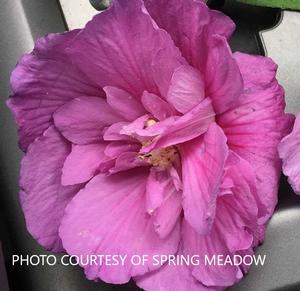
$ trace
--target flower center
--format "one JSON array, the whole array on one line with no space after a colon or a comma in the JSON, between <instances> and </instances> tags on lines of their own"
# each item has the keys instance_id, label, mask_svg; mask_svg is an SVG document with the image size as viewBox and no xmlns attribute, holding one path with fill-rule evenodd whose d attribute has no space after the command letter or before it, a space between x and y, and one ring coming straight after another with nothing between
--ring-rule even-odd
<instances>
[{"instance_id":1,"label":"flower center","mask_svg":"<svg viewBox=\"0 0 300 291\"><path fill-rule=\"evenodd\" d=\"M158 167L162 169L166 169L170 167L175 160L179 157L177 149L175 146L165 147L167 148L158 149L154 150L149 153L140 155L139 158L143 160L145 160L150 164L155 167Z\"/></svg>"},{"instance_id":2,"label":"flower center","mask_svg":"<svg viewBox=\"0 0 300 291\"><path fill-rule=\"evenodd\" d=\"M156 149L146 154L141 154L140 153L139 158L146 161L150 164L155 167L158 167L162 169L166 169L171 166L173 162L175 162L179 155L178 156L178 151L176 146L171 146L164 148L160 149ZM148 128L156 124L157 120L153 118L151 118L146 121L145 127ZM143 147L144 147L148 145L153 141L150 141L143 143Z\"/></svg>"}]
</instances>

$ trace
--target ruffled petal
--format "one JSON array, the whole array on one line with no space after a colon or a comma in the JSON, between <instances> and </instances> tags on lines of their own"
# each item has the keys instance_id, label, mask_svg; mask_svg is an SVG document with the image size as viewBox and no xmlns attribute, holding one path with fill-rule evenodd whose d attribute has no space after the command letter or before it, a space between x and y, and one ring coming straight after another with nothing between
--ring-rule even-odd
<instances>
[{"instance_id":1,"label":"ruffled petal","mask_svg":"<svg viewBox=\"0 0 300 291\"><path fill-rule=\"evenodd\" d=\"M168 31L175 43L180 49L186 60L195 68L199 69L205 79L207 97L208 95L213 101L215 112L220 113L231 107L236 101L242 90L242 79L235 61L232 56L226 40L232 33L235 27L234 23L228 17L217 11L209 10L204 1L182 0L177 1L175 0L145 0L146 7L158 26Z\"/></svg>"},{"instance_id":2,"label":"ruffled petal","mask_svg":"<svg viewBox=\"0 0 300 291\"><path fill-rule=\"evenodd\" d=\"M107 141L131 141L132 139L131 137L125 134L122 134L121 132L124 127L129 125L131 123L127 122L124 122L118 122L113 124L104 130L103 139Z\"/></svg>"},{"instance_id":3,"label":"ruffled petal","mask_svg":"<svg viewBox=\"0 0 300 291\"><path fill-rule=\"evenodd\" d=\"M178 111L184 114L186 113L199 104L205 97L205 86L200 72L192 67L187 65L180 67L176 69L172 77L167 99Z\"/></svg>"},{"instance_id":4,"label":"ruffled petal","mask_svg":"<svg viewBox=\"0 0 300 291\"><path fill-rule=\"evenodd\" d=\"M136 143L134 143L123 141L112 141L114 142L109 142L104 151L105 155L111 158L116 158L121 154L125 152L138 152L141 146Z\"/></svg>"},{"instance_id":5,"label":"ruffled petal","mask_svg":"<svg viewBox=\"0 0 300 291\"><path fill-rule=\"evenodd\" d=\"M158 53L163 54L162 60L177 64L182 62L182 58L179 51L174 44L168 33L158 27L154 22L144 7L143 1L139 0L118 0L113 2L110 8L94 17L92 21L88 23L82 33L77 37L75 42L70 49L74 62L80 66L89 77L95 81L100 87L113 86L125 90L134 97L140 98L145 90L159 95L160 92L159 87L155 79L156 77L152 70L152 63L155 59ZM169 66L161 64L162 75L170 75L174 72L169 70Z\"/></svg>"},{"instance_id":6,"label":"ruffled petal","mask_svg":"<svg viewBox=\"0 0 300 291\"><path fill-rule=\"evenodd\" d=\"M254 168L250 163L231 151L230 150L226 163L224 171L223 181L221 187L222 191L219 196L227 195L233 204L236 203L233 207L237 213L243 217L248 223L248 228L255 232L257 227L258 221L260 218L265 216L267 211L266 205L263 204L262 198L258 195L257 188L257 184L255 172ZM230 195L234 195L234 197L230 199Z\"/></svg>"},{"instance_id":7,"label":"ruffled petal","mask_svg":"<svg viewBox=\"0 0 300 291\"><path fill-rule=\"evenodd\" d=\"M237 106L218 117L218 122L223 129L228 139L229 147L253 166L256 174L256 179L258 192L258 196L262 197L264 204L268 206L268 217L272 214L277 201L278 184L280 172L280 164L277 147L283 136L288 133L293 119L290 115L284 114L285 103L282 89L275 78L276 72L276 66L271 59L263 57L246 55L237 52L234 56L238 63L244 80L245 87L244 92Z\"/></svg>"},{"instance_id":8,"label":"ruffled petal","mask_svg":"<svg viewBox=\"0 0 300 291\"><path fill-rule=\"evenodd\" d=\"M130 94L123 90L115 87L110 87L108 86L103 89L106 93L107 98L107 102L114 110L118 115L122 116L125 120L132 121L145 114L146 112L141 103L141 102L136 99L130 95Z\"/></svg>"},{"instance_id":9,"label":"ruffled petal","mask_svg":"<svg viewBox=\"0 0 300 291\"><path fill-rule=\"evenodd\" d=\"M161 238L167 237L172 230L179 221L179 217L182 209L181 202L181 193L176 190L173 180L168 171L163 171L153 168L150 170L150 174L147 180L146 191L146 209L148 213L154 217L154 223L155 229Z\"/></svg>"},{"instance_id":10,"label":"ruffled petal","mask_svg":"<svg viewBox=\"0 0 300 291\"><path fill-rule=\"evenodd\" d=\"M99 144L79 145L73 145L71 153L68 156L65 161L62 172L62 185L73 185L83 183L91 179L97 172L97 170L101 162L105 161L108 159L104 153L106 145L105 143L97 143Z\"/></svg>"},{"instance_id":11,"label":"ruffled petal","mask_svg":"<svg viewBox=\"0 0 300 291\"><path fill-rule=\"evenodd\" d=\"M145 109L154 117L161 121L175 114L175 112L174 108L160 97L154 94L148 93L150 92L145 91L143 94L142 98L142 102Z\"/></svg>"},{"instance_id":12,"label":"ruffled petal","mask_svg":"<svg viewBox=\"0 0 300 291\"><path fill-rule=\"evenodd\" d=\"M226 258L233 261L233 255L238 254L242 256L249 254L253 255L253 249L257 244L258 229L260 228L260 224L259 220L265 209L257 195L257 191L254 176L254 170L249 163L231 152L226 162L226 169L223 184L231 184L229 192L218 197L217 201L216 212L214 223L209 234L204 236L200 235L186 222L183 223L183 238L184 254L189 255L198 254L202 259L202 263L197 266L191 266L190 268L194 277L207 286L231 286L243 277L243 273L249 270L243 266L235 266L228 263L224 264L218 264L218 255L222 258L224 263ZM205 258L213 261L214 255L216 260L212 265L206 264ZM231 183L225 181L231 178Z\"/></svg>"},{"instance_id":13,"label":"ruffled petal","mask_svg":"<svg viewBox=\"0 0 300 291\"><path fill-rule=\"evenodd\" d=\"M142 275L157 268L150 259L155 254L172 254L177 252L179 237L179 226L173 230L167 238L161 240L155 232L153 225L153 219L145 211L145 194L148 171L134 170L109 176L101 175L97 176L89 182L85 189L80 192L71 202L67 208L60 229L60 234L64 246L68 253L72 255L104 254L115 254L127 256L124 265L110 266L106 265L98 266L94 265L85 267L86 276L90 279L95 279L99 278L110 283L124 283L129 281L132 276ZM132 255L145 255L149 255L149 261L143 265L134 266L131 262Z\"/></svg>"},{"instance_id":14,"label":"ruffled petal","mask_svg":"<svg viewBox=\"0 0 300 291\"><path fill-rule=\"evenodd\" d=\"M122 120L122 118L114 112L112 108L108 105L105 99L96 97L80 97L82 98L77 98L67 103L61 107L55 112L54 117L55 125L64 136L73 143L78 144L84 144L95 143L101 141L103 129L107 126Z\"/></svg>"},{"instance_id":15,"label":"ruffled petal","mask_svg":"<svg viewBox=\"0 0 300 291\"><path fill-rule=\"evenodd\" d=\"M150 166L149 165L149 164L145 161L139 158L139 156L138 152L126 152L121 154L116 158L115 165L110 169L110 173L115 173L119 172L124 171L138 167Z\"/></svg>"},{"instance_id":16,"label":"ruffled petal","mask_svg":"<svg viewBox=\"0 0 300 291\"><path fill-rule=\"evenodd\" d=\"M61 34L51 34L38 40L32 53L24 55L11 76L11 85L14 95L9 99L8 104L14 115L19 128L20 144L21 148L25 151L30 143L37 137L43 134L52 122L52 115L60 106L73 99L83 95L102 96L103 92L73 64L65 50L72 45L74 38L78 35L79 30L73 31Z\"/></svg>"},{"instance_id":17,"label":"ruffled petal","mask_svg":"<svg viewBox=\"0 0 300 291\"><path fill-rule=\"evenodd\" d=\"M198 233L202 234L206 234L210 229L214 220L217 196L220 190L225 162L228 154L228 149L226 144L227 140L222 130L217 124L213 123L209 128L205 135L187 143L181 144L180 149L182 164L183 194L183 206L185 218Z\"/></svg>"},{"instance_id":18,"label":"ruffled petal","mask_svg":"<svg viewBox=\"0 0 300 291\"><path fill-rule=\"evenodd\" d=\"M165 196L165 190L169 185L169 176L167 172L168 171L159 171L154 168L151 168L150 173L147 180L146 189L146 210L149 214L153 214L156 209L160 207L164 200Z\"/></svg>"},{"instance_id":19,"label":"ruffled petal","mask_svg":"<svg viewBox=\"0 0 300 291\"><path fill-rule=\"evenodd\" d=\"M208 97L199 104L194 108L188 112L184 115L178 118L170 117L170 120L167 119L160 123L158 123L146 129L138 131L138 134L142 136L151 136L155 137L152 141L150 145L146 146L142 149L142 152L147 153L154 149L166 147L179 144L193 139L197 137L206 132L211 123L214 122L215 114L212 107L211 101Z\"/></svg>"},{"instance_id":20,"label":"ruffled petal","mask_svg":"<svg viewBox=\"0 0 300 291\"><path fill-rule=\"evenodd\" d=\"M157 271L152 272L143 276L138 277L134 278L134 279L139 287L149 291L172 291L176 290L181 291L220 291L224 288L214 287L207 287L202 284L193 277L191 272L186 265L179 265L167 264ZM179 255L183 255L180 252Z\"/></svg>"},{"instance_id":21,"label":"ruffled petal","mask_svg":"<svg viewBox=\"0 0 300 291\"><path fill-rule=\"evenodd\" d=\"M144 0L147 9L152 17L158 25L160 27L166 30L171 36L175 44L180 50L185 59L193 66L201 59L203 58L203 50L206 50L204 43L204 32L205 28L210 22L210 16L208 7L202 1L182 0L177 1L175 0Z\"/></svg>"},{"instance_id":22,"label":"ruffled petal","mask_svg":"<svg viewBox=\"0 0 300 291\"><path fill-rule=\"evenodd\" d=\"M185 220L182 227L183 231L182 235L184 242L184 251L185 256L190 255L199 255L201 262L198 266L190 267L193 277L206 286L221 286L223 287L232 285L242 278L243 274L238 266L215 264L212 266L205 264L205 258L211 259L215 255L219 255L224 257L233 255L229 251L224 240L223 235L226 235L226 231L230 230L230 225L225 229L215 226L208 235L199 235ZM215 224L219 225L216 220Z\"/></svg>"},{"instance_id":23,"label":"ruffled petal","mask_svg":"<svg viewBox=\"0 0 300 291\"><path fill-rule=\"evenodd\" d=\"M236 61L233 57L229 46L225 38L217 35L213 35L209 43L207 56L203 75L205 76L206 92L207 96L210 96L213 102L215 112L219 114L231 108L237 104L243 89L243 80Z\"/></svg>"},{"instance_id":24,"label":"ruffled petal","mask_svg":"<svg viewBox=\"0 0 300 291\"><path fill-rule=\"evenodd\" d=\"M176 190L172 182L170 182L167 189L166 188L165 199L161 205L156 211L153 216L154 216L154 224L155 230L162 239L166 238L173 230L173 229L177 227L180 222L180 215L182 211L182 204L181 206L182 198L181 193Z\"/></svg>"},{"instance_id":25,"label":"ruffled petal","mask_svg":"<svg viewBox=\"0 0 300 291\"><path fill-rule=\"evenodd\" d=\"M292 133L287 136L283 139L279 145L279 155L283 162L283 173L288 176L288 180L291 185L296 193L300 195L300 116L298 116L295 123Z\"/></svg>"},{"instance_id":26,"label":"ruffled petal","mask_svg":"<svg viewBox=\"0 0 300 291\"><path fill-rule=\"evenodd\" d=\"M59 134L55 128L51 127L42 136L38 138L29 146L28 151L22 161L20 177L21 199L21 204L24 212L28 230L37 241L48 250L57 251L63 251L62 243L58 235L58 229L66 206L82 186L61 186L61 179L62 170L65 159L70 152L71 148L70 144Z\"/></svg>"},{"instance_id":27,"label":"ruffled petal","mask_svg":"<svg viewBox=\"0 0 300 291\"><path fill-rule=\"evenodd\" d=\"M208 28L210 33L213 34L217 34L229 39L233 33L235 29L235 25L233 21L227 16L221 12L216 10L210 10L210 23Z\"/></svg>"}]
</instances>

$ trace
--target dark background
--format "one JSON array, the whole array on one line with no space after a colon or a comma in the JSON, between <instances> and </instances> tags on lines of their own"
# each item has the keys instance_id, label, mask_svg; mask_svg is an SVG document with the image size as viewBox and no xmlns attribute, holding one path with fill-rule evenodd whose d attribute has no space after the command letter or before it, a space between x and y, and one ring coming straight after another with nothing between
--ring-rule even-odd
<instances>
[{"instance_id":1,"label":"dark background","mask_svg":"<svg viewBox=\"0 0 300 291\"><path fill-rule=\"evenodd\" d=\"M0 138L0 238L2 245L4 257L0 253L0 291L7 291L7 286L3 262L5 262L10 291L103 291L107 290L122 291L128 290L132 291L140 290L132 284L117 286L91 282L85 279L83 272L79 267L74 267L58 265L52 266L12 266L11 261L12 254L47 254L31 237L26 229L18 200L18 174L21 155L17 145L16 127L6 106L5 101L9 95L9 76L17 61L23 53L31 51L35 39L50 32L61 32L67 29L58 1L53 0L0 0L0 129L1 133ZM284 178L282 178L280 189L278 209L270 222L265 243L258 249L258 253L267 255L265 267L253 267L249 275L245 279L230 290L240 291L295 290L300 290L300 253L298 249L300 245L300 198L293 193ZM233 0L221 1L208 1L211 7L222 10L234 19L237 25L237 29L231 42L232 49L254 54L265 54L258 32L276 25L280 19L281 14L280 10L238 4Z\"/></svg>"}]
</instances>

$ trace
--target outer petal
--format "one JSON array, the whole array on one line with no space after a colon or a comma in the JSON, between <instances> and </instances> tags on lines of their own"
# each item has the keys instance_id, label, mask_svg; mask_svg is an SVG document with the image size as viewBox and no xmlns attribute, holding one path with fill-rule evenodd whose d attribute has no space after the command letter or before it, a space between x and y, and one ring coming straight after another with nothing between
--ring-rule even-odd
<instances>
[{"instance_id":1,"label":"outer petal","mask_svg":"<svg viewBox=\"0 0 300 291\"><path fill-rule=\"evenodd\" d=\"M104 88L105 93L106 91L108 105L109 104L114 110L114 111L124 118L125 120L132 121L145 114L146 112L141 103L140 102L125 91L117 88L115 87L110 87L108 86Z\"/></svg>"},{"instance_id":2,"label":"outer petal","mask_svg":"<svg viewBox=\"0 0 300 291\"><path fill-rule=\"evenodd\" d=\"M235 25L233 21L227 16L226 15L219 11L214 10L210 10L210 14L211 20L208 28L210 33L213 34L217 34L222 36L226 38L230 38L233 33L235 29Z\"/></svg>"},{"instance_id":3,"label":"outer petal","mask_svg":"<svg viewBox=\"0 0 300 291\"><path fill-rule=\"evenodd\" d=\"M147 175L148 171L135 170L109 176L100 175L95 177L76 197L68 206L60 230L60 235L63 241L63 245L69 254L77 255L100 254L111 254L128 255L124 265L112 266L86 266L85 269L88 279L94 279L99 278L107 282L114 283L125 283L133 276L141 275L156 268L151 260L144 265L132 266L131 261L131 255L141 255L148 254L150 259L154 254L171 254L177 251L179 236L179 228L174 229L172 233L165 239L160 239L153 228L153 220L145 211L145 196Z\"/></svg>"},{"instance_id":4,"label":"outer petal","mask_svg":"<svg viewBox=\"0 0 300 291\"><path fill-rule=\"evenodd\" d=\"M174 63L183 62L179 51L175 46L169 35L164 31L158 28L144 7L143 1L139 0L118 0L113 2L110 8L96 16L85 28L77 38L76 41L70 50L75 61L100 87L111 86L117 87L126 91L135 97L139 98L145 90L159 95L159 91L152 68L152 63L158 53L163 54L163 58L169 62ZM169 70L169 66L161 65L162 74ZM173 71L171 71L166 74L171 75Z\"/></svg>"},{"instance_id":5,"label":"outer petal","mask_svg":"<svg viewBox=\"0 0 300 291\"><path fill-rule=\"evenodd\" d=\"M209 128L205 135L187 143L182 144L180 148L182 163L183 191L183 206L185 218L198 233L205 234L210 230L214 219L217 196L220 190L225 162L228 154L228 149L226 143L226 138L221 128L217 125L214 122Z\"/></svg>"},{"instance_id":6,"label":"outer petal","mask_svg":"<svg viewBox=\"0 0 300 291\"><path fill-rule=\"evenodd\" d=\"M218 34L225 37L229 37L235 28L234 24L230 18L219 12L213 10L209 10L207 6L200 0L144 0L147 9L153 18L160 27L168 31L175 43L180 49L182 52L184 57L192 63L202 58L203 38L208 29L209 34Z\"/></svg>"},{"instance_id":7,"label":"outer petal","mask_svg":"<svg viewBox=\"0 0 300 291\"><path fill-rule=\"evenodd\" d=\"M25 216L27 226L29 231L37 241L47 249L55 251L63 251L61 241L58 235L58 229L66 206L82 186L61 186L61 180L62 168L65 160L71 149L69 143L51 126L44 134L33 142L28 149L28 151L22 161L20 186L21 188L21 203Z\"/></svg>"},{"instance_id":8,"label":"outer petal","mask_svg":"<svg viewBox=\"0 0 300 291\"><path fill-rule=\"evenodd\" d=\"M208 235L202 236L197 233L187 223L183 223L184 254L198 254L203 261L199 266L191 266L193 276L205 285L210 286L229 286L241 279L243 275L242 271L239 267L228 264L223 265L216 262L213 265L205 264L205 255L210 260L215 256L222 255L224 261L227 256L232 259L233 255L238 254L242 255L253 254L252 247L257 245L256 238L259 227L258 223L261 212L260 208L262 204L257 196L253 169L248 163L236 155L231 153L227 161L225 176L223 182L227 179L231 179L231 193L219 196L217 202L216 216L211 231ZM243 271L248 271L242 265Z\"/></svg>"},{"instance_id":9,"label":"outer petal","mask_svg":"<svg viewBox=\"0 0 300 291\"><path fill-rule=\"evenodd\" d=\"M242 80L237 66L231 55L226 39L231 34L234 29L234 24L228 17L218 12L209 10L207 6L202 1L186 0L145 0L146 6L150 14L160 27L168 31L175 43L180 49L186 60L194 67L200 70L205 79L206 89L206 96L208 96L213 100L214 108L217 113L224 111L234 104L242 89Z\"/></svg>"},{"instance_id":10,"label":"outer petal","mask_svg":"<svg viewBox=\"0 0 300 291\"><path fill-rule=\"evenodd\" d=\"M268 205L269 216L271 215L277 202L278 183L280 171L280 163L277 151L277 147L280 140L288 131L292 120L289 115L284 114L285 105L282 90L275 78L276 70L276 65L268 58L236 53L235 58L238 63L244 79L245 87L243 95L240 99L237 107L223 114L218 118L218 122L223 129L228 139L228 143L231 149L245 159L254 167L257 179L258 196L262 197L264 204Z\"/></svg>"},{"instance_id":11,"label":"outer petal","mask_svg":"<svg viewBox=\"0 0 300 291\"><path fill-rule=\"evenodd\" d=\"M80 97L82 98L77 98L67 103L54 113L54 121L56 126L59 130L67 139L76 144L86 144L98 142L102 140L102 133L104 128L109 125L120 121L123 119L116 114L113 110L107 103L105 99L96 97Z\"/></svg>"},{"instance_id":12,"label":"outer petal","mask_svg":"<svg viewBox=\"0 0 300 291\"><path fill-rule=\"evenodd\" d=\"M209 235L203 236L199 235L185 220L183 226L184 252L185 256L198 254L200 256L201 264L193 268L192 271L193 276L203 284L207 286L231 286L244 276L239 268L240 267L228 265L217 265L210 266L205 264L205 254L210 260L215 255L231 256L232 255L227 248L226 244L224 243L223 236L230 227L226 228L226 230L222 229L222 227L218 228L214 227Z\"/></svg>"},{"instance_id":13,"label":"outer petal","mask_svg":"<svg viewBox=\"0 0 300 291\"><path fill-rule=\"evenodd\" d=\"M202 284L193 277L188 267L184 265L166 265L157 271L152 272L143 276L137 277L135 279L137 285L145 290L152 291L172 291L176 290L181 291L217 291L222 289L217 287L211 288L212 287L207 287ZM181 255L181 253L178 254Z\"/></svg>"},{"instance_id":14,"label":"outer petal","mask_svg":"<svg viewBox=\"0 0 300 291\"><path fill-rule=\"evenodd\" d=\"M8 105L12 111L19 126L20 145L23 150L26 150L29 144L46 130L52 122L52 115L55 110L65 103L72 99L83 95L100 96L104 95L96 85L80 71L74 65L66 53L66 48L70 46L77 35L79 30L73 31L61 34L51 34L38 40L32 53L25 55L18 64L11 76L11 85L14 95L8 100Z\"/></svg>"},{"instance_id":15,"label":"outer petal","mask_svg":"<svg viewBox=\"0 0 300 291\"><path fill-rule=\"evenodd\" d=\"M73 185L82 183L87 181L95 175L100 163L109 159L105 156L104 152L106 145L105 143L98 143L100 144L78 145L74 145L71 152L66 159L63 167L62 178L62 185Z\"/></svg>"},{"instance_id":16,"label":"outer petal","mask_svg":"<svg viewBox=\"0 0 300 291\"><path fill-rule=\"evenodd\" d=\"M279 145L279 153L280 157L283 161L283 171L285 175L289 177L288 180L297 194L300 194L300 116L298 116L295 123L292 133L284 138Z\"/></svg>"}]
</instances>

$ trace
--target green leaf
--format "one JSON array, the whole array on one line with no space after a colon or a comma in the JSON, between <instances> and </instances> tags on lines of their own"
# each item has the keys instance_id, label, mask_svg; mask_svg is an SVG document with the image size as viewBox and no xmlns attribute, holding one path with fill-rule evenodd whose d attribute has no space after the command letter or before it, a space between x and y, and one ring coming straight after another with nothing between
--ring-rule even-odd
<instances>
[{"instance_id":1,"label":"green leaf","mask_svg":"<svg viewBox=\"0 0 300 291\"><path fill-rule=\"evenodd\" d=\"M271 7L284 9L299 10L300 10L300 0L239 0L237 1L241 2L254 5Z\"/></svg>"}]
</instances>

